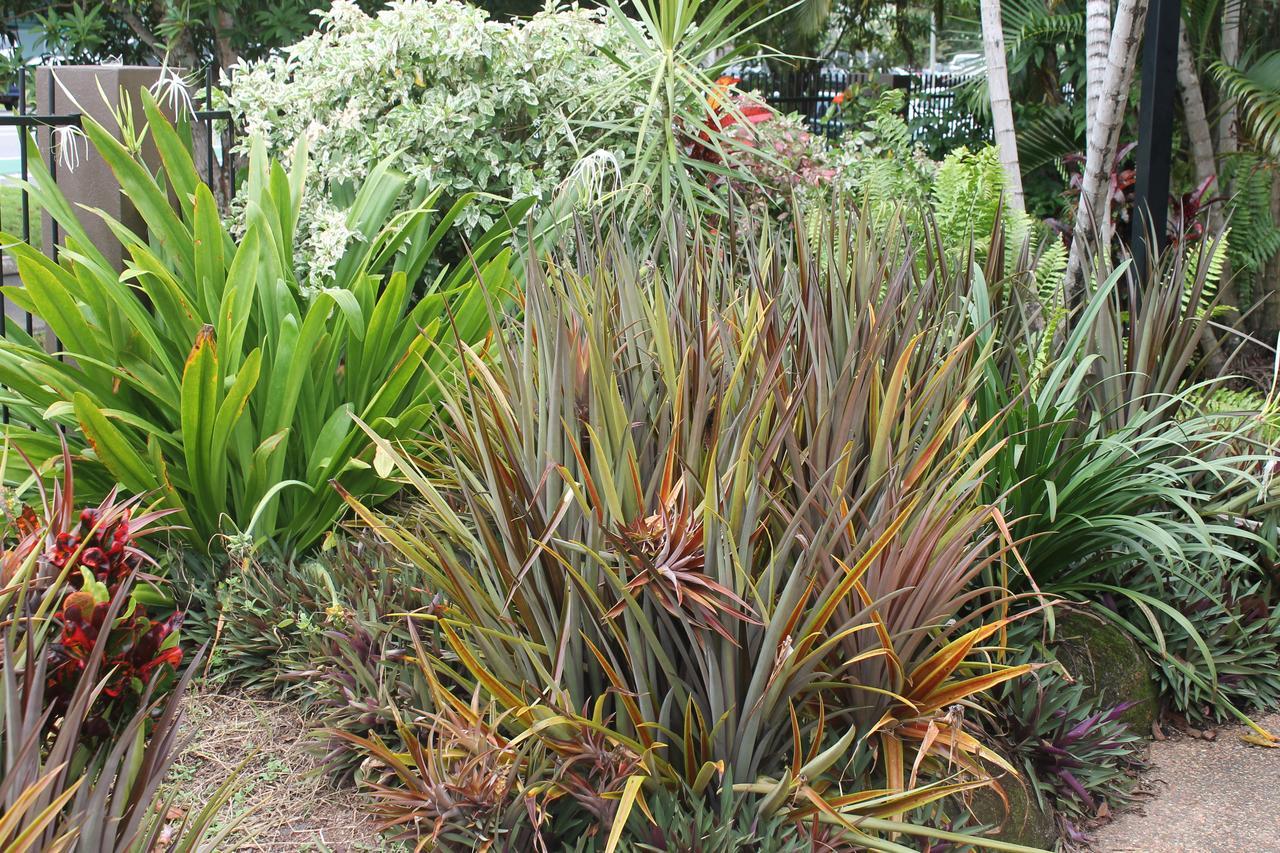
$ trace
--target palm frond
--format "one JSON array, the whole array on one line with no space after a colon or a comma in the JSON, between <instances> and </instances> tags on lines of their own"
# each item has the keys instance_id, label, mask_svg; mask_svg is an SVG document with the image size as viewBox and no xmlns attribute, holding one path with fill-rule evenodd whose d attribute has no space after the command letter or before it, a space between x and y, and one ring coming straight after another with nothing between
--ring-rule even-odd
<instances>
[{"instance_id":1,"label":"palm frond","mask_svg":"<svg viewBox=\"0 0 1280 853\"><path fill-rule=\"evenodd\" d=\"M1247 67L1242 68L1219 61L1213 64L1212 72L1228 96L1237 100L1243 124L1259 147L1273 157L1280 157L1280 50L1267 53Z\"/></svg>"}]
</instances>

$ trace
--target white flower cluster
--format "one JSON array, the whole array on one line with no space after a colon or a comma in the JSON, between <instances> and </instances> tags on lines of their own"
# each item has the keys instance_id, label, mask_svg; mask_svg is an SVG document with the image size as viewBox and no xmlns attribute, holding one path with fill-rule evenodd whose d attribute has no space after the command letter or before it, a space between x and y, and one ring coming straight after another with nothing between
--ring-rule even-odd
<instances>
[{"instance_id":1,"label":"white flower cluster","mask_svg":"<svg viewBox=\"0 0 1280 853\"><path fill-rule=\"evenodd\" d=\"M311 160L309 186L297 246L310 289L323 287L351 234L342 210L363 177L377 161L394 154L398 169L443 190L447 199L472 191L508 198L549 197L582 158L601 146L611 120L634 113L645 94L622 82L627 75L607 53L626 57L629 41L605 13L574 8L543 12L526 21L507 24L490 20L485 11L455 0L400 0L371 18L348 0L338 0L324 16L318 31L282 53L237 70L229 96L230 108L243 120L245 148L254 134L263 136L271 153L285 162L300 136L308 140ZM481 198L460 217L461 232L472 236L489 227L506 205L500 198Z\"/></svg>"}]
</instances>

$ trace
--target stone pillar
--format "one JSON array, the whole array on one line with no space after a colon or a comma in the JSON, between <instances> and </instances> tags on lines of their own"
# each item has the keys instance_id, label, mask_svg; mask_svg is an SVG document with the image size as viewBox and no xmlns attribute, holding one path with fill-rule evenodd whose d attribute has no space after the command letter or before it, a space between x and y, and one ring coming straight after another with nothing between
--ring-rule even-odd
<instances>
[{"instance_id":1,"label":"stone pillar","mask_svg":"<svg viewBox=\"0 0 1280 853\"><path fill-rule=\"evenodd\" d=\"M141 66L43 66L36 69L37 115L62 115L77 113L89 116L121 138L122 134L115 116L117 112L131 113L135 130L140 131L145 125L145 115L140 96L141 90L154 84L160 77L160 68ZM43 128L38 135L46 166L54 172L58 186L78 214L82 225L96 246L117 269L123 269L124 249L101 218L79 206L101 209L136 233L146 234L143 219L125 197L107 164L84 138L75 138L79 163L70 169L66 157L59 157L56 144L51 146L53 131ZM43 246L46 254L55 251L52 247L63 242L63 233L54 234L53 220L46 216L43 225ZM142 149L142 159L153 172L159 168L161 161L156 147L148 135Z\"/></svg>"}]
</instances>

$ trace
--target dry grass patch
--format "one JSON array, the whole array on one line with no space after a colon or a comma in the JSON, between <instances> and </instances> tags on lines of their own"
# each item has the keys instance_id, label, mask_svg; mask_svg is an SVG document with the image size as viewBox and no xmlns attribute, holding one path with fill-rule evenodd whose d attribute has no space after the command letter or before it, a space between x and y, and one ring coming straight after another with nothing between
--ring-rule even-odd
<instances>
[{"instance_id":1,"label":"dry grass patch","mask_svg":"<svg viewBox=\"0 0 1280 853\"><path fill-rule=\"evenodd\" d=\"M219 818L224 822L239 814L243 817L240 825L220 849L243 851L382 851L402 849L381 839L354 790L336 790L323 775L315 774L318 761L311 748L307 722L292 703L247 693L222 693L207 688L194 690L187 700L183 734L193 738L171 772L170 782L177 790L177 808L197 811L236 768L244 764L236 793Z\"/></svg>"}]
</instances>

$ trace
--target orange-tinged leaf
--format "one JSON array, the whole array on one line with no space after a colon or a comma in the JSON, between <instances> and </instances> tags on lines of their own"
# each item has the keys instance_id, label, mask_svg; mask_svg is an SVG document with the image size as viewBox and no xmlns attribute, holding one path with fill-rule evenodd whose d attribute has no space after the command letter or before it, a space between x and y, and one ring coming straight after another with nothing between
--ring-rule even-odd
<instances>
[{"instance_id":1,"label":"orange-tinged leaf","mask_svg":"<svg viewBox=\"0 0 1280 853\"><path fill-rule=\"evenodd\" d=\"M1002 621L995 621L976 628L949 643L932 655L912 672L909 679L909 694L915 699L928 696L962 664L977 643L989 637L1001 628Z\"/></svg>"},{"instance_id":2,"label":"orange-tinged leaf","mask_svg":"<svg viewBox=\"0 0 1280 853\"><path fill-rule=\"evenodd\" d=\"M470 673L510 710L526 709L526 703L477 660L469 648L447 622L441 622L441 627L451 647Z\"/></svg>"},{"instance_id":3,"label":"orange-tinged leaf","mask_svg":"<svg viewBox=\"0 0 1280 853\"><path fill-rule=\"evenodd\" d=\"M1037 664L1022 664L1001 669L959 681L947 683L926 697L919 697L920 713L932 713L970 696L986 691L1002 683L1019 677L1032 671L1037 668Z\"/></svg>"}]
</instances>

